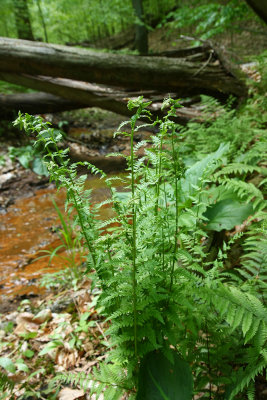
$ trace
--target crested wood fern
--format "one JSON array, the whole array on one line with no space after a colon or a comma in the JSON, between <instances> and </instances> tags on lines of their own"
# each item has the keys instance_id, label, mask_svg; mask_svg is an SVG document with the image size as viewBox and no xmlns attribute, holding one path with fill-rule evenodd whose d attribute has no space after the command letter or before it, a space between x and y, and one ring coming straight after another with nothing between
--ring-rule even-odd
<instances>
[{"instance_id":1,"label":"crested wood fern","mask_svg":"<svg viewBox=\"0 0 267 400\"><path fill-rule=\"evenodd\" d=\"M111 199L97 205L90 203L90 192L84 190L85 176L77 176L77 164L70 164L66 150L59 150L57 143L62 137L39 118L20 115L16 123L28 131L37 131L37 144L48 150L44 158L52 180L67 189L67 210L76 209L76 219L84 244L89 250L87 272L95 271L95 280L101 289L99 304L109 325L106 335L110 337L111 346L107 362L87 376L83 374L62 374L54 379L78 385L100 397L101 392L106 400L121 399L124 392L133 398L141 399L139 371L148 355L157 352L174 364L174 354L178 354L192 371L194 379L194 393L203 392L202 399L235 399L247 389L249 399L253 399L253 383L256 376L263 373L267 364L266 341L267 325L266 308L266 207L260 184L249 182L257 173L264 180L263 155L264 146L259 147L259 142L266 143L259 136L246 155L235 151L242 141L244 151L252 138L238 138L227 144L229 137L225 132L223 144L216 138L216 146L204 154L204 134L191 125L186 132L170 120L179 104L168 98L163 106L169 110L163 120L153 123L159 127L159 134L151 138L152 146L145 150L145 156L138 160L137 151L144 142L134 147L133 136L141 128L136 124L139 118L150 117L141 98L129 103L129 108L137 110L129 122L130 130L121 131L126 122L119 129L120 134L130 136L131 152L126 158L128 165L128 176L122 179L129 192L120 193L102 171L87 163L82 163L93 173L99 174L105 180L110 190ZM237 232L228 237L220 227L226 221L231 231L237 224L230 201L243 207L245 218L250 218L243 236ZM116 216L104 222L95 219L102 204L111 204ZM226 268L230 251L235 245L241 254L238 267ZM220 119L205 128L214 134L224 125ZM222 118L232 120L238 125L232 110ZM212 242L220 237L216 251L212 253ZM107 234L106 227L115 222L117 227ZM194 146L192 137L196 134L199 140ZM165 387L160 387L160 393L164 393Z\"/></svg>"}]
</instances>

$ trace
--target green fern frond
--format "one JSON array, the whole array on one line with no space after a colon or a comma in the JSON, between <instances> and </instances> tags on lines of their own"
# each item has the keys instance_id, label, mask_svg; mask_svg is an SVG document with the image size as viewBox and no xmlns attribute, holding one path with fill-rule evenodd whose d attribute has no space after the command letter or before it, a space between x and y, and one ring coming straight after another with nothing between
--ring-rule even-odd
<instances>
[{"instance_id":1,"label":"green fern frond","mask_svg":"<svg viewBox=\"0 0 267 400\"><path fill-rule=\"evenodd\" d=\"M215 179L217 179L223 175L237 175L237 174L241 175L254 172L256 171L260 173L262 172L262 168L259 167L255 165L244 164L238 163L230 163L222 168L222 169L214 174Z\"/></svg>"},{"instance_id":2,"label":"green fern frond","mask_svg":"<svg viewBox=\"0 0 267 400\"><path fill-rule=\"evenodd\" d=\"M254 200L253 204L254 208L258 207L261 202L263 202L263 195L262 193L254 184L235 179L223 178L218 178L218 182L222 185L226 187L226 189L230 191L235 192L240 199L245 199L248 203L252 200Z\"/></svg>"},{"instance_id":3,"label":"green fern frond","mask_svg":"<svg viewBox=\"0 0 267 400\"><path fill-rule=\"evenodd\" d=\"M232 393L228 396L229 400L233 400L238 393L242 392L247 388L251 388L250 384L254 381L256 376L260 375L266 367L267 363L263 360L254 360L254 362L253 369L251 365L247 366L245 370L238 374L237 378L237 382L235 384L235 388L230 392Z\"/></svg>"},{"instance_id":4,"label":"green fern frond","mask_svg":"<svg viewBox=\"0 0 267 400\"><path fill-rule=\"evenodd\" d=\"M8 378L8 376L4 373L0 371L0 399L4 399L8 398L5 396L11 396L12 392L14 388L15 384L12 380ZM3 395L3 397L1 396ZM2 392L2 395L1 394Z\"/></svg>"},{"instance_id":5,"label":"green fern frond","mask_svg":"<svg viewBox=\"0 0 267 400\"><path fill-rule=\"evenodd\" d=\"M53 378L52 383L56 384L56 383L60 382L82 388L86 392L91 394L95 394L96 400L103 396L105 400L116 400L121 398L125 392L127 392L132 389L129 385L129 380L119 367L109 364L100 364L99 369L95 368L94 369L92 374L78 373L70 373L72 372L58 374Z\"/></svg>"}]
</instances>

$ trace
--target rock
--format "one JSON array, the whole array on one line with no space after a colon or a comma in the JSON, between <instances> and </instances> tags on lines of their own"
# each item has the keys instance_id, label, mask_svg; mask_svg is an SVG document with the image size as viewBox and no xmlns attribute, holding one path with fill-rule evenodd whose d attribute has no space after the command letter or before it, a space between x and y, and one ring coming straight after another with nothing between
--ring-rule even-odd
<instances>
[{"instance_id":1,"label":"rock","mask_svg":"<svg viewBox=\"0 0 267 400\"><path fill-rule=\"evenodd\" d=\"M2 175L0 175L0 188L11 180L15 177L15 174L11 172L7 172L9 173L6 173Z\"/></svg>"},{"instance_id":2,"label":"rock","mask_svg":"<svg viewBox=\"0 0 267 400\"><path fill-rule=\"evenodd\" d=\"M51 310L54 313L60 313L67 310L69 307L73 305L74 307L74 300L71 298L62 298L64 299L60 299L53 304Z\"/></svg>"}]
</instances>

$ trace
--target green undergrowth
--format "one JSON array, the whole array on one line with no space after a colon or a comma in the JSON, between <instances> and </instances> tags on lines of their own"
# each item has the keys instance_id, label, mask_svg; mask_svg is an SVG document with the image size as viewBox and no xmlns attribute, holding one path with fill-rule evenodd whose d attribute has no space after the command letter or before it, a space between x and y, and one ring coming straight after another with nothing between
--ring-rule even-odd
<instances>
[{"instance_id":1,"label":"green undergrowth","mask_svg":"<svg viewBox=\"0 0 267 400\"><path fill-rule=\"evenodd\" d=\"M264 98L252 100L239 111L219 107L214 101L208 100L209 111L203 124L191 123L184 129L171 120L179 103L168 98L163 104L166 114L162 121L153 122L160 132L150 138L143 157L137 158L137 150L147 142L133 143L134 136L141 127L136 124L140 117L150 117L147 104L140 98L127 105L136 112L131 119L121 125L115 134L130 136L132 153L126 157L128 177L107 178L104 172L88 163L70 164L67 150L58 149L57 144L62 138L60 132L54 130L40 118L20 114L15 124L29 133L36 132L36 145L48 149L44 159L52 181L67 190L66 213L76 212L73 223L78 229L78 237L88 251L86 271L80 272L92 277L92 286L99 289L98 308L110 327L105 332L110 344L107 361L88 374L67 372L57 375L52 382L56 387L59 382L72 383L99 397L102 393L106 400L121 399L123 395L140 400L161 399L175 399L188 400L202 392L202 399L254 399L255 379L264 373L267 364L266 341L266 258L267 244L266 223L266 164L267 142L264 115ZM83 189L86 177L77 175L77 167L81 164L105 180L111 197L100 204L92 204L89 190ZM97 219L101 207L108 204L113 208L116 216L106 221ZM115 178L128 188L128 192L122 194L112 184ZM126 124L130 124L130 133L123 130Z\"/></svg>"},{"instance_id":2,"label":"green undergrowth","mask_svg":"<svg viewBox=\"0 0 267 400\"><path fill-rule=\"evenodd\" d=\"M240 30L239 24L243 21L249 19L256 19L246 3L239 0L230 0L225 4L213 2L201 1L192 0L192 1L170 12L167 16L165 21L160 25L165 24L171 32L177 29L186 29L189 27L193 27L195 36L201 40L205 40L227 31L235 32Z\"/></svg>"}]
</instances>

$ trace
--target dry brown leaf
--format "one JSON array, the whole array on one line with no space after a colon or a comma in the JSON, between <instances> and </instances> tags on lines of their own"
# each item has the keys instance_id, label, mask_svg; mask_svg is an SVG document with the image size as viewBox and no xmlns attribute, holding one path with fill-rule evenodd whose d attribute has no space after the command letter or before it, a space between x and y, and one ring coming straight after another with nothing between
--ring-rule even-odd
<instances>
[{"instance_id":1,"label":"dry brown leaf","mask_svg":"<svg viewBox=\"0 0 267 400\"><path fill-rule=\"evenodd\" d=\"M63 370L67 370L74 367L75 366L79 363L80 359L80 357L78 351L75 349L68 350L65 348L59 350L56 355L55 362L56 363L58 367L63 367L62 371Z\"/></svg>"},{"instance_id":2,"label":"dry brown leaf","mask_svg":"<svg viewBox=\"0 0 267 400\"><path fill-rule=\"evenodd\" d=\"M41 311L36 315L34 316L33 321L34 323L41 324L52 319L52 314L50 309L45 309Z\"/></svg>"},{"instance_id":3,"label":"dry brown leaf","mask_svg":"<svg viewBox=\"0 0 267 400\"><path fill-rule=\"evenodd\" d=\"M33 314L29 312L24 312L19 314L18 314L16 318L16 323L19 324L25 322L32 322L34 317L34 314Z\"/></svg>"},{"instance_id":4,"label":"dry brown leaf","mask_svg":"<svg viewBox=\"0 0 267 400\"><path fill-rule=\"evenodd\" d=\"M58 395L58 400L72 400L81 399L85 399L85 394L83 390L80 390L68 388L65 388L61 390Z\"/></svg>"},{"instance_id":5,"label":"dry brown leaf","mask_svg":"<svg viewBox=\"0 0 267 400\"><path fill-rule=\"evenodd\" d=\"M23 334L29 332L34 332L38 331L39 327L39 325L33 322L34 315L31 313L26 312L19 314L16 319L17 326L14 331L14 334L18 335Z\"/></svg>"}]
</instances>

